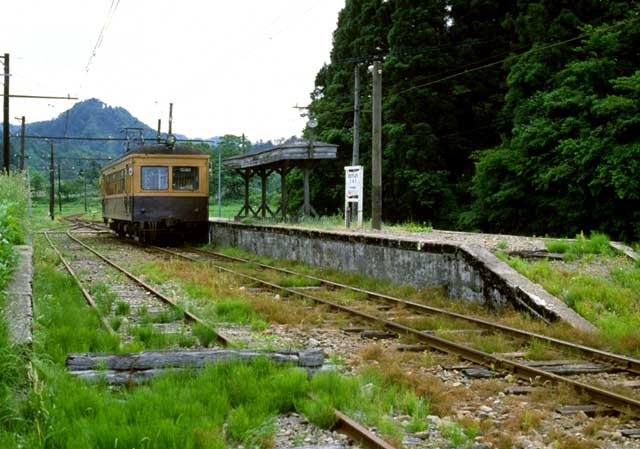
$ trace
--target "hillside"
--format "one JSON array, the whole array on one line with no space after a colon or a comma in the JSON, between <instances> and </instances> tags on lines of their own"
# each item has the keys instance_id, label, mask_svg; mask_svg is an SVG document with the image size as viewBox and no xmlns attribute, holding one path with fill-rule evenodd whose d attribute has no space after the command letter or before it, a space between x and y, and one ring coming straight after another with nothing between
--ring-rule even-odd
<instances>
[{"instance_id":1,"label":"hillside","mask_svg":"<svg viewBox=\"0 0 640 449\"><path fill-rule=\"evenodd\" d=\"M154 140L157 131L135 117L124 108L110 106L98 99L92 98L78 103L52 120L31 123L26 125L26 136L33 136L110 137L119 138L124 137L123 128L128 127L142 128L145 140ZM123 150L124 142L86 141L54 141L54 148L57 157L82 157L105 158L118 156ZM26 139L25 148L25 154L29 158L27 165L39 171L48 170L50 152L49 145L42 139ZM67 159L63 164L62 177L73 176L84 165ZM14 139L12 145L12 151L14 155L19 151L18 139ZM19 127L11 125L11 132L14 136L19 133ZM182 135L176 135L180 138L187 138Z\"/></svg>"}]
</instances>

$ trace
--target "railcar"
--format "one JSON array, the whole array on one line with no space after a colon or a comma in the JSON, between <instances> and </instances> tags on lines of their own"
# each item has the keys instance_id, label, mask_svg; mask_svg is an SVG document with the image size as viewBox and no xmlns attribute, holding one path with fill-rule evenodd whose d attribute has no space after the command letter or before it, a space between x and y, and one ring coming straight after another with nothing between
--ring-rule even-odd
<instances>
[{"instance_id":1,"label":"railcar","mask_svg":"<svg viewBox=\"0 0 640 449\"><path fill-rule=\"evenodd\" d=\"M185 145L155 144L141 146L125 153L119 158L103 167L100 180L102 196L103 221L120 236L130 236L144 242L152 242L166 237L194 241L208 241L208 179L209 155L196 148Z\"/></svg>"}]
</instances>

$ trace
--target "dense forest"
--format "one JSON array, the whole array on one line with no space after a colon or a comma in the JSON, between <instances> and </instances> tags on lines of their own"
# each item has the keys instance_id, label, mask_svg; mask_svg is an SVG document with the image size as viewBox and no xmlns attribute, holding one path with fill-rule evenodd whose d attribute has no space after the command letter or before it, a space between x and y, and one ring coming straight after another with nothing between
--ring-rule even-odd
<instances>
[{"instance_id":1,"label":"dense forest","mask_svg":"<svg viewBox=\"0 0 640 449\"><path fill-rule=\"evenodd\" d=\"M410 220L429 222L440 228L557 235L570 235L584 231L602 231L616 238L638 240L640 230L640 7L633 1L582 0L547 0L507 2L492 0L347 0L334 33L331 62L318 71L309 112L318 120L316 139L339 144L339 166L352 164L354 70L360 70L361 92L360 162L370 174L371 122L371 77L366 68L375 60L383 61L383 220L394 222ZM342 206L343 173L333 167L317 170L312 186L316 210L333 213ZM292 178L292 188L300 181Z\"/></svg>"}]
</instances>

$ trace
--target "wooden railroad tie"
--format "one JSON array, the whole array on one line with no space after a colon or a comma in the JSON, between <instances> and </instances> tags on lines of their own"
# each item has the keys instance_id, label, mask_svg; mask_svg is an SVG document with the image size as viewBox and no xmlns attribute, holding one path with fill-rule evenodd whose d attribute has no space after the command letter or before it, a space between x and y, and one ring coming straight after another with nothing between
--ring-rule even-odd
<instances>
[{"instance_id":1,"label":"wooden railroad tie","mask_svg":"<svg viewBox=\"0 0 640 449\"><path fill-rule=\"evenodd\" d=\"M103 381L111 385L118 385L131 383L135 384L142 383L164 372L201 368L209 364L229 362L240 362L247 363L262 358L266 358L277 364L289 364L306 368L312 372L322 367L324 360L323 349L313 349L301 350L245 350L223 349L151 351L126 354L83 353L67 355L66 365L70 373L75 376L90 381Z\"/></svg>"}]
</instances>

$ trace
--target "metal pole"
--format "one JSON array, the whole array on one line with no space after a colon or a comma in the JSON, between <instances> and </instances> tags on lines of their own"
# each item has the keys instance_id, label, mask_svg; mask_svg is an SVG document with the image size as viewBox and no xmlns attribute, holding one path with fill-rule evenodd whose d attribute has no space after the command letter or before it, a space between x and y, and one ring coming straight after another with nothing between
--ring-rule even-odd
<instances>
[{"instance_id":1,"label":"metal pole","mask_svg":"<svg viewBox=\"0 0 640 449\"><path fill-rule=\"evenodd\" d=\"M24 160L25 156L24 154L25 132L25 116L21 116L21 129L20 150L20 157L19 170L22 171L24 170Z\"/></svg>"},{"instance_id":2,"label":"metal pole","mask_svg":"<svg viewBox=\"0 0 640 449\"><path fill-rule=\"evenodd\" d=\"M173 103L170 103L169 116L168 130L168 134L170 135L172 134L172 130L173 112Z\"/></svg>"},{"instance_id":3,"label":"metal pole","mask_svg":"<svg viewBox=\"0 0 640 449\"><path fill-rule=\"evenodd\" d=\"M218 217L221 217L221 145L218 145Z\"/></svg>"},{"instance_id":4,"label":"metal pole","mask_svg":"<svg viewBox=\"0 0 640 449\"><path fill-rule=\"evenodd\" d=\"M55 219L54 202L54 149L53 142L49 141L50 149L50 170L49 168L50 176L50 181L49 210L51 219L53 220Z\"/></svg>"},{"instance_id":5,"label":"metal pole","mask_svg":"<svg viewBox=\"0 0 640 449\"><path fill-rule=\"evenodd\" d=\"M157 135L156 140L158 144L161 142L161 119L158 119L157 131Z\"/></svg>"},{"instance_id":6,"label":"metal pole","mask_svg":"<svg viewBox=\"0 0 640 449\"><path fill-rule=\"evenodd\" d=\"M58 169L58 198L59 212L62 212L61 197L61 165L59 160L57 165Z\"/></svg>"},{"instance_id":7,"label":"metal pole","mask_svg":"<svg viewBox=\"0 0 640 449\"><path fill-rule=\"evenodd\" d=\"M360 117L360 64L356 64L354 68L354 106L353 143L352 166L356 166L359 165L359 139ZM348 202L346 207L348 208L347 213L347 227L349 227L352 217L357 216L358 212L358 203L352 203Z\"/></svg>"},{"instance_id":8,"label":"metal pole","mask_svg":"<svg viewBox=\"0 0 640 449\"><path fill-rule=\"evenodd\" d=\"M375 61L373 65L372 117L372 229L381 230L382 199L381 176L381 133L381 86L382 82L381 78L382 70L380 61Z\"/></svg>"},{"instance_id":9,"label":"metal pole","mask_svg":"<svg viewBox=\"0 0 640 449\"><path fill-rule=\"evenodd\" d=\"M9 86L10 74L9 70L10 64L10 57L8 53L4 53L4 86L3 109L3 170L7 173L9 173L10 167L10 146L9 115Z\"/></svg>"},{"instance_id":10,"label":"metal pole","mask_svg":"<svg viewBox=\"0 0 640 449\"><path fill-rule=\"evenodd\" d=\"M354 111L353 140L353 144L352 165L355 166L359 165L359 129L360 97L360 87L359 64L356 64L354 71Z\"/></svg>"},{"instance_id":11,"label":"metal pole","mask_svg":"<svg viewBox=\"0 0 640 449\"><path fill-rule=\"evenodd\" d=\"M28 216L31 217L32 215L32 203L31 194L30 173L27 169L26 176L27 174L28 194Z\"/></svg>"}]
</instances>

